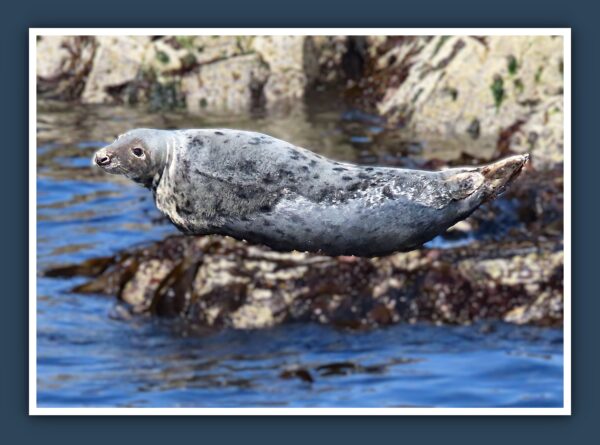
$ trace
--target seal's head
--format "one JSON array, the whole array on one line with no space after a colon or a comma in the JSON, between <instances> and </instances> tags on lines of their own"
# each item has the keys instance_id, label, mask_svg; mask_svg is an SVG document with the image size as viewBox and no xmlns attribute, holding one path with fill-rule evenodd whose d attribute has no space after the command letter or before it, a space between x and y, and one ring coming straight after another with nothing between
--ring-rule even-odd
<instances>
[{"instance_id":1,"label":"seal's head","mask_svg":"<svg viewBox=\"0 0 600 445\"><path fill-rule=\"evenodd\" d=\"M146 129L135 129L121 135L111 144L96 152L92 162L110 174L120 174L146 186L150 186L162 173L167 162L168 146L168 132L160 130Z\"/></svg>"}]
</instances>

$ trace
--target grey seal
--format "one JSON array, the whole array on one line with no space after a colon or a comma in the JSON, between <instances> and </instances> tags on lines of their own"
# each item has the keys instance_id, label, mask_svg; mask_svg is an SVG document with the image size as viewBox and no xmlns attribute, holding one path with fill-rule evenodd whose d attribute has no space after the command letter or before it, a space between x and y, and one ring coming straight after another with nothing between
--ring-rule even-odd
<instances>
[{"instance_id":1,"label":"grey seal","mask_svg":"<svg viewBox=\"0 0 600 445\"><path fill-rule=\"evenodd\" d=\"M528 159L528 155L516 155L486 166L455 168L439 171L425 171L386 167L364 166L334 161L306 149L261 133L228 129L199 129L177 130L135 129L124 134L95 154L93 161L108 173L123 175L151 190L157 207L183 233L196 235L219 234L266 245L276 250L293 250L317 252L330 255L378 256L415 249L469 215L485 201L494 197L517 176Z\"/></svg>"}]
</instances>

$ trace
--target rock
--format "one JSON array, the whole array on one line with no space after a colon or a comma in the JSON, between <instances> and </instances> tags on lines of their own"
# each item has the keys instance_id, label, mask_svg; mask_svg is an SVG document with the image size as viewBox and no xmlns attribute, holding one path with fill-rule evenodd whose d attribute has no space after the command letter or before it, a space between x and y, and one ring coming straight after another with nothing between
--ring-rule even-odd
<instances>
[{"instance_id":1,"label":"rock","mask_svg":"<svg viewBox=\"0 0 600 445\"><path fill-rule=\"evenodd\" d=\"M143 58L143 65L145 69L150 69L160 75L179 72L183 70L188 65L194 66L196 62L193 52L186 47L182 47L176 44L177 40L172 40L176 38L169 39L159 39L152 42L147 48Z\"/></svg>"},{"instance_id":2,"label":"rock","mask_svg":"<svg viewBox=\"0 0 600 445\"><path fill-rule=\"evenodd\" d=\"M345 36L314 36L312 37L318 58L319 71L317 81L322 84L330 84L339 83L344 82L346 77L342 65L343 58L347 51L347 42L348 38Z\"/></svg>"},{"instance_id":3,"label":"rock","mask_svg":"<svg viewBox=\"0 0 600 445\"><path fill-rule=\"evenodd\" d=\"M93 37L73 36L43 36L38 39L36 49L36 63L37 89L41 97L64 100L73 100L79 98L83 90L86 78L91 69L96 47L96 41Z\"/></svg>"},{"instance_id":4,"label":"rock","mask_svg":"<svg viewBox=\"0 0 600 445\"><path fill-rule=\"evenodd\" d=\"M156 292L160 284L167 276L174 266L172 262L168 260L151 259L142 263L137 269L135 274L127 281L121 293L123 300L132 306L144 309L148 308L144 305L151 300L151 295Z\"/></svg>"},{"instance_id":5,"label":"rock","mask_svg":"<svg viewBox=\"0 0 600 445\"><path fill-rule=\"evenodd\" d=\"M532 302L526 305L519 306L513 309L504 316L504 320L511 323L520 324L533 324L543 326L558 326L562 325L563 311L563 301L562 294L558 292L544 291Z\"/></svg>"},{"instance_id":6,"label":"rock","mask_svg":"<svg viewBox=\"0 0 600 445\"><path fill-rule=\"evenodd\" d=\"M556 36L493 36L482 38L459 36L439 36L402 40L382 55L378 55L375 63L381 79L387 77L387 87L377 104L378 111L393 122L404 122L419 135L438 135L449 138L468 135L473 139L493 139L500 154L529 151L533 153L533 163L536 168L546 168L562 161L563 139L563 80L562 73L563 39Z\"/></svg>"},{"instance_id":7,"label":"rock","mask_svg":"<svg viewBox=\"0 0 600 445\"><path fill-rule=\"evenodd\" d=\"M269 73L258 55L254 54L233 57L201 66L198 72L194 72L184 76L181 82L181 89L185 97L187 109L192 112L198 112L208 109L212 111L248 111L260 103L263 88Z\"/></svg>"},{"instance_id":8,"label":"rock","mask_svg":"<svg viewBox=\"0 0 600 445\"><path fill-rule=\"evenodd\" d=\"M178 36L159 39L153 42L146 55L144 66L159 74L158 81L162 83L181 74L181 92L185 97L188 110L196 113L206 110L213 112L244 112L265 105L270 108L302 99L308 86L314 81L318 74L318 63L315 48L310 37L282 36L278 37L256 36Z\"/></svg>"},{"instance_id":9,"label":"rock","mask_svg":"<svg viewBox=\"0 0 600 445\"><path fill-rule=\"evenodd\" d=\"M253 329L268 328L274 326L276 322L272 308L267 304L263 304L249 303L239 308L231 314L231 325L238 329Z\"/></svg>"},{"instance_id":10,"label":"rock","mask_svg":"<svg viewBox=\"0 0 600 445\"><path fill-rule=\"evenodd\" d=\"M512 152L533 152L532 163L537 168L551 168L562 161L563 137L563 113L562 38L554 36L434 36L173 36L137 37L133 36L49 37L38 40L38 90L46 97L69 100L80 99L87 103L116 102L149 102L152 109L177 108L181 105L180 84L191 110L244 112L257 104L271 110L298 105L312 89L324 86L336 91L345 85L347 96L360 108L383 115L391 125L402 124L431 152L458 151L447 149L448 140L461 145L465 151L474 155L485 153L485 157L500 157ZM234 83L227 69L236 72Z\"/></svg>"},{"instance_id":11,"label":"rock","mask_svg":"<svg viewBox=\"0 0 600 445\"><path fill-rule=\"evenodd\" d=\"M539 285L550 281L554 272L562 266L564 258L562 251L554 252L537 252L533 251L525 254L517 255L508 259L504 258L478 259L473 261L465 260L459 264L460 273L472 281L488 282L491 286L526 286L528 291L532 293L540 291Z\"/></svg>"},{"instance_id":12,"label":"rock","mask_svg":"<svg viewBox=\"0 0 600 445\"><path fill-rule=\"evenodd\" d=\"M267 107L275 107L282 103L303 99L306 90L315 80L319 73L318 53L311 36L256 36L252 43L252 48L262 59L267 65L270 73L264 91Z\"/></svg>"},{"instance_id":13,"label":"rock","mask_svg":"<svg viewBox=\"0 0 600 445\"><path fill-rule=\"evenodd\" d=\"M241 55L250 53L250 43L253 37L245 36L166 36L153 41L144 57L144 67L152 69L160 74L178 74L189 71L195 67L212 63Z\"/></svg>"},{"instance_id":14,"label":"rock","mask_svg":"<svg viewBox=\"0 0 600 445\"><path fill-rule=\"evenodd\" d=\"M557 97L547 98L537 105L537 109L512 137L509 144L510 149L516 152L530 152L534 153L533 162L536 167L542 169L550 169L562 163L564 155L563 126L564 122L563 107L563 100L562 95Z\"/></svg>"},{"instance_id":15,"label":"rock","mask_svg":"<svg viewBox=\"0 0 600 445\"><path fill-rule=\"evenodd\" d=\"M251 45L254 38L253 36L194 36L189 38L192 46L195 50L194 55L200 65L211 63L221 60L231 58L240 55L252 53Z\"/></svg>"},{"instance_id":16,"label":"rock","mask_svg":"<svg viewBox=\"0 0 600 445\"><path fill-rule=\"evenodd\" d=\"M122 87L136 79L141 67L150 43L150 38L143 36L97 36L98 47L94 56L93 65L89 75L81 98L83 103L97 103L112 102L110 89Z\"/></svg>"},{"instance_id":17,"label":"rock","mask_svg":"<svg viewBox=\"0 0 600 445\"><path fill-rule=\"evenodd\" d=\"M463 324L485 319L502 319L512 322L550 325L557 326L562 322L562 251L557 251L553 243L504 242L498 245L475 243L471 246L452 249L428 249L373 259L355 258L351 261L302 253L281 253L219 236L199 237L176 236L154 244L148 248L129 251L123 261L117 260L98 277L77 292L112 293L106 282L122 283L117 291L119 299L130 304L136 313L145 312L165 316L180 316L197 325L243 329L265 328L286 322L308 321L355 328L422 321L444 324ZM136 269L131 269L131 257L136 259ZM123 269L131 272L124 280Z\"/></svg>"}]
</instances>

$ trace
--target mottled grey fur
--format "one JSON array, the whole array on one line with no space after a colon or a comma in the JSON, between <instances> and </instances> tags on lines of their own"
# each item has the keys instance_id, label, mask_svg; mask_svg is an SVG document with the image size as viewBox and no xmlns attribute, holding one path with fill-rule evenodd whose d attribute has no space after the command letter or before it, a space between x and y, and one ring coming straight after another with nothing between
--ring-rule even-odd
<instances>
[{"instance_id":1,"label":"mottled grey fur","mask_svg":"<svg viewBox=\"0 0 600 445\"><path fill-rule=\"evenodd\" d=\"M106 171L127 176L152 190L157 207L183 232L189 234L221 234L264 244L278 250L314 251L332 255L376 256L417 248L471 213L485 200L493 196L519 172L528 156L516 156L486 167L453 169L437 172L363 166L333 161L308 150L260 133L226 129L174 130L135 129L121 136L114 143L96 153L96 160L108 157L111 163L102 166ZM131 151L141 147L143 155L138 157Z\"/></svg>"}]
</instances>

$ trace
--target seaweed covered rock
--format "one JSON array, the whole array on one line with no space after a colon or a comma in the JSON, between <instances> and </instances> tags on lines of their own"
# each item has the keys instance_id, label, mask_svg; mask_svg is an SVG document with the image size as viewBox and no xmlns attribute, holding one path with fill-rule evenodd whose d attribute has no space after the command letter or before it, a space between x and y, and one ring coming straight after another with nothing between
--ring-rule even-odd
<instances>
[{"instance_id":1,"label":"seaweed covered rock","mask_svg":"<svg viewBox=\"0 0 600 445\"><path fill-rule=\"evenodd\" d=\"M138 313L183 317L192 323L211 327L263 328L286 322L311 321L355 328L422 321L444 324L462 324L490 318L558 326L561 322L563 252L553 243L508 242L497 245L477 243L471 246L452 249L429 249L371 259L348 257L334 258L296 252L282 253L222 237L188 237L178 236L141 248L132 250L115 257L92 261L77 271L58 268L47 273L54 276L76 273L93 275L101 271L88 282L76 288L76 292L115 295ZM517 317L523 306L543 315ZM546 311L546 304L538 299L553 300L551 312Z\"/></svg>"}]
</instances>

